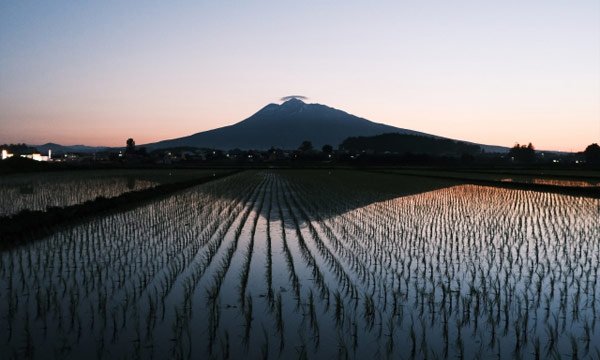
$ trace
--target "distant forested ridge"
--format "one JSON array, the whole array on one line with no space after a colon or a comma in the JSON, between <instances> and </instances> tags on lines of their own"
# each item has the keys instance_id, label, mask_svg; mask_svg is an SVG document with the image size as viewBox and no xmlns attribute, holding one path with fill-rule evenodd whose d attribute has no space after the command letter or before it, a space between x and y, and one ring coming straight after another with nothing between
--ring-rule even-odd
<instances>
[{"instance_id":1,"label":"distant forested ridge","mask_svg":"<svg viewBox=\"0 0 600 360\"><path fill-rule=\"evenodd\" d=\"M350 137L344 140L339 146L340 150L353 152L388 153L404 154L408 153L417 154L423 154L435 156L450 156L475 155L482 152L482 148L477 145L459 141L415 135L402 134L396 133L387 133L382 135L370 136Z\"/></svg>"}]
</instances>

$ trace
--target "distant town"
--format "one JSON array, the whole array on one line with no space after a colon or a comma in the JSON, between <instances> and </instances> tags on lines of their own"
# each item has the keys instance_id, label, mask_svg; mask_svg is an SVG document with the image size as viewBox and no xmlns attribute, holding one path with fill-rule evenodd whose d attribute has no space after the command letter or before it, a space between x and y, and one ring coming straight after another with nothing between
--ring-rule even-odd
<instances>
[{"instance_id":1,"label":"distant town","mask_svg":"<svg viewBox=\"0 0 600 360\"><path fill-rule=\"evenodd\" d=\"M597 143L587 146L584 151L572 153L537 151L531 143L527 145L516 144L505 153L486 152L476 145L445 139L437 139L405 134L384 134L371 137L356 137L347 139L335 149L332 145L325 145L319 148L314 147L311 141L307 140L300 143L296 149L283 149L272 147L267 150L252 150L232 149L227 151L218 149L187 147L175 147L148 151L144 146L137 146L132 138L127 139L123 148L104 148L100 151L90 152L68 152L57 145L56 150L46 145L41 145L48 149L43 153L35 147L24 144L10 144L0 145L2 160L12 162L18 161L26 166L27 162L65 163L74 165L159 166L182 166L189 167L207 165L223 165L227 166L248 165L291 165L295 164L368 166L373 165L393 165L459 167L518 166L593 168L600 166L600 147Z\"/></svg>"},{"instance_id":2,"label":"distant town","mask_svg":"<svg viewBox=\"0 0 600 360\"><path fill-rule=\"evenodd\" d=\"M36 161L52 161L52 150L48 150L48 155L43 155L39 153L24 154L20 154L19 157L24 158L30 159ZM14 154L9 152L5 149L4 148L1 152L1 159L3 160L11 158L15 155Z\"/></svg>"}]
</instances>

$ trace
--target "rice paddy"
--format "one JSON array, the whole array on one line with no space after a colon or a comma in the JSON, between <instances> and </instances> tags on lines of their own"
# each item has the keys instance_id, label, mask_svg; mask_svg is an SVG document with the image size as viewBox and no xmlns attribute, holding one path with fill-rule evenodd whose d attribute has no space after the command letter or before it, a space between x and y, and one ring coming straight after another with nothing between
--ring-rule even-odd
<instances>
[{"instance_id":1,"label":"rice paddy","mask_svg":"<svg viewBox=\"0 0 600 360\"><path fill-rule=\"evenodd\" d=\"M393 172L400 174L443 177L461 179L484 180L507 182L512 182L524 184L532 184L547 185L561 187L571 187L576 188L580 187L587 188L600 188L600 173L592 171L586 172L578 172L574 171L570 173L557 171L552 172L536 171L538 172L530 171L531 172L524 171L512 170L510 175L505 174L498 171L454 171L432 170L397 170Z\"/></svg>"},{"instance_id":2,"label":"rice paddy","mask_svg":"<svg viewBox=\"0 0 600 360\"><path fill-rule=\"evenodd\" d=\"M451 183L438 179L347 171L296 171L248 171L207 183L128 211L111 214L64 229L45 239L0 252L0 352L3 358L93 357L130 358L408 358L600 358L600 326L597 313L600 306L600 199Z\"/></svg>"},{"instance_id":3,"label":"rice paddy","mask_svg":"<svg viewBox=\"0 0 600 360\"><path fill-rule=\"evenodd\" d=\"M582 180L573 180L557 179L535 178L503 178L499 181L509 182L513 182L513 181L525 183L541 184L546 185L558 186L581 187L600 187L600 181L594 181L590 180L586 181Z\"/></svg>"},{"instance_id":4,"label":"rice paddy","mask_svg":"<svg viewBox=\"0 0 600 360\"><path fill-rule=\"evenodd\" d=\"M55 206L68 206L81 203L101 196L108 198L114 197L130 191L140 190L153 187L159 184L179 181L208 174L215 171L195 170L103 170L99 171L60 172L36 174L21 174L9 175L0 177L0 216L12 215L22 210L43 210Z\"/></svg>"}]
</instances>

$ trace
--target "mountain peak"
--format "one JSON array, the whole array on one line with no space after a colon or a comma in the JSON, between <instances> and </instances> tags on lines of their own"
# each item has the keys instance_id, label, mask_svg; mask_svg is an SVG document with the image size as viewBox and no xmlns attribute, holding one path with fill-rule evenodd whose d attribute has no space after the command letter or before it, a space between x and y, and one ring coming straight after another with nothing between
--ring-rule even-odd
<instances>
[{"instance_id":1,"label":"mountain peak","mask_svg":"<svg viewBox=\"0 0 600 360\"><path fill-rule=\"evenodd\" d=\"M284 112L289 114L303 111L303 109L308 105L301 100L295 97L292 97L287 100L280 105L279 109Z\"/></svg>"},{"instance_id":2,"label":"mountain peak","mask_svg":"<svg viewBox=\"0 0 600 360\"><path fill-rule=\"evenodd\" d=\"M309 104L304 102L308 98L298 95L282 97L279 104L269 104L248 118L232 125L176 139L169 140L147 145L151 149L182 146L187 146L216 148L225 150L237 148L246 149L267 149L273 146L284 149L296 149L304 140L310 140L316 148L328 144L336 147L347 138L354 136L369 136L395 132L405 134L426 134L372 122L337 109L314 103Z\"/></svg>"},{"instance_id":3,"label":"mountain peak","mask_svg":"<svg viewBox=\"0 0 600 360\"><path fill-rule=\"evenodd\" d=\"M305 104L305 102L298 98L293 97L284 101L282 105L289 104Z\"/></svg>"},{"instance_id":4,"label":"mountain peak","mask_svg":"<svg viewBox=\"0 0 600 360\"><path fill-rule=\"evenodd\" d=\"M290 106L307 105L301 100L296 98L292 98L287 100L280 105L283 107Z\"/></svg>"}]
</instances>

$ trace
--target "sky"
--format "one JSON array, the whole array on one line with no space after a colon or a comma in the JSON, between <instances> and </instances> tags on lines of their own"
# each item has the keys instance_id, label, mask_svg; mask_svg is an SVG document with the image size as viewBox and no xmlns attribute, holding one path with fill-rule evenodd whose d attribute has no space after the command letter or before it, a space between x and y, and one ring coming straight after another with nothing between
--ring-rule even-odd
<instances>
[{"instance_id":1,"label":"sky","mask_svg":"<svg viewBox=\"0 0 600 360\"><path fill-rule=\"evenodd\" d=\"M600 0L489 1L281 1L6 1L0 1L0 143L21 142L119 146L131 136L140 144L188 135L241 121L269 103L278 101L282 96L297 94L308 97L308 102L325 104L377 122L478 143L508 146L531 142L539 149L580 151L593 142L600 142Z\"/></svg>"}]
</instances>

